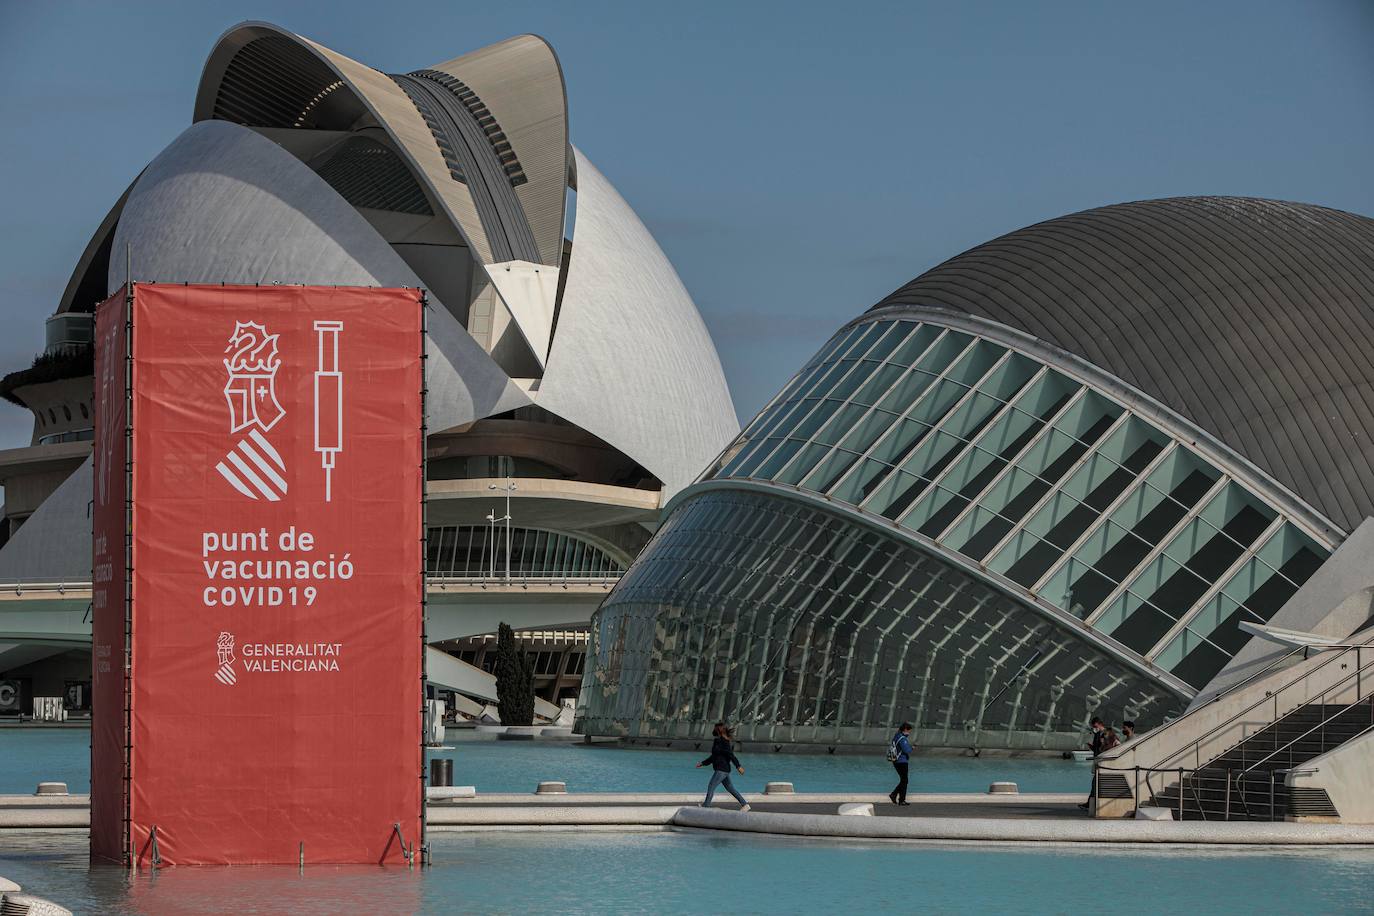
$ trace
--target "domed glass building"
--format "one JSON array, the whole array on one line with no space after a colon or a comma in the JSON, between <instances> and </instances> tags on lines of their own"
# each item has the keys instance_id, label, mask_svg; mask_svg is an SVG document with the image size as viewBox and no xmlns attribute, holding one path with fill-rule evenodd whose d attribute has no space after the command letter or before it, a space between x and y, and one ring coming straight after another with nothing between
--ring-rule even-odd
<instances>
[{"instance_id":1,"label":"domed glass building","mask_svg":"<svg viewBox=\"0 0 1374 916\"><path fill-rule=\"evenodd\" d=\"M669 517L595 616L579 714L583 732L647 738L700 738L718 718L736 722L744 740L830 746L884 743L895 722L911 720L922 746L1061 749L1078 746L1093 714L1150 727L1181 711L1291 599L1374 506L1374 220L1313 206L1254 199L1183 198L1116 205L1050 220L981 245L928 271L840 329L670 508Z\"/></svg>"}]
</instances>

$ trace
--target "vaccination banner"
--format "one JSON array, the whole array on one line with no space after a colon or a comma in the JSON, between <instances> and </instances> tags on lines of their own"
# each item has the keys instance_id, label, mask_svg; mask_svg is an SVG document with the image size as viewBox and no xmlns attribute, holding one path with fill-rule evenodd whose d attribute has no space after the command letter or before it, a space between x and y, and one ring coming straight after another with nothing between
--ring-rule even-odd
<instances>
[{"instance_id":1,"label":"vaccination banner","mask_svg":"<svg viewBox=\"0 0 1374 916\"><path fill-rule=\"evenodd\" d=\"M418 289L187 286L136 284L132 307L132 650L130 840L136 863L191 864L399 862L421 843L423 805L421 730L423 633L423 299Z\"/></svg>"}]
</instances>

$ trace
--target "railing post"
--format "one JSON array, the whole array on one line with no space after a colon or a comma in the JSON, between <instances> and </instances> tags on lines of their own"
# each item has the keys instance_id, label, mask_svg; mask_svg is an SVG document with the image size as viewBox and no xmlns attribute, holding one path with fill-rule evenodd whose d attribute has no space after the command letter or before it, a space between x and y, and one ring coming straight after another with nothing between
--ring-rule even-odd
<instances>
[{"instance_id":1,"label":"railing post","mask_svg":"<svg viewBox=\"0 0 1374 916\"><path fill-rule=\"evenodd\" d=\"M1178 785L1178 819L1180 822L1184 819L1183 814L1184 804L1183 806L1184 790L1184 770L1179 767L1178 774L1179 778Z\"/></svg>"},{"instance_id":2,"label":"railing post","mask_svg":"<svg viewBox=\"0 0 1374 916\"><path fill-rule=\"evenodd\" d=\"M1099 773L1099 769L1096 763L1094 763L1092 789L1089 801L1089 816L1095 818L1098 805Z\"/></svg>"},{"instance_id":3,"label":"railing post","mask_svg":"<svg viewBox=\"0 0 1374 916\"><path fill-rule=\"evenodd\" d=\"M1270 770L1269 812L1271 823L1275 820L1274 814L1275 812L1275 771Z\"/></svg>"},{"instance_id":4,"label":"railing post","mask_svg":"<svg viewBox=\"0 0 1374 916\"><path fill-rule=\"evenodd\" d=\"M1231 790L1232 771L1228 768L1226 771L1226 781L1224 811L1224 820L1229 821Z\"/></svg>"}]
</instances>

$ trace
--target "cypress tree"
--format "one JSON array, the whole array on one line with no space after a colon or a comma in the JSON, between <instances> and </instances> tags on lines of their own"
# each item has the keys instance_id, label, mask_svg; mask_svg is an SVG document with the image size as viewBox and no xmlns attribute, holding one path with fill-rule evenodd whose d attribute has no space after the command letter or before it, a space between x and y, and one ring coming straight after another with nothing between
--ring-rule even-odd
<instances>
[{"instance_id":1,"label":"cypress tree","mask_svg":"<svg viewBox=\"0 0 1374 916\"><path fill-rule=\"evenodd\" d=\"M520 646L511 627L504 622L499 624L495 673L499 715L502 724L510 726L528 726L533 724L535 694L534 683L533 660Z\"/></svg>"}]
</instances>

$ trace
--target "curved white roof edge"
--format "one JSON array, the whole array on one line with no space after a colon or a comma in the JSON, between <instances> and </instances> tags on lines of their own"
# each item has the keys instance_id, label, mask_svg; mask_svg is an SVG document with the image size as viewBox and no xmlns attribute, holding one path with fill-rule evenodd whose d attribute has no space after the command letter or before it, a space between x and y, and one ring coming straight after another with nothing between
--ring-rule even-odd
<instances>
[{"instance_id":1,"label":"curved white roof edge","mask_svg":"<svg viewBox=\"0 0 1374 916\"><path fill-rule=\"evenodd\" d=\"M252 39L270 34L289 39L316 57L348 87L388 135L418 181L423 182L434 199L438 202L477 258L485 264L492 261L490 244L467 186L453 179L430 130L405 92L384 74L312 40L265 21L249 20L232 27L221 36L207 58L198 88L193 119L198 121L210 119L225 70L235 54Z\"/></svg>"},{"instance_id":2,"label":"curved white roof edge","mask_svg":"<svg viewBox=\"0 0 1374 916\"><path fill-rule=\"evenodd\" d=\"M537 35L525 33L479 49L429 68L451 74L464 82L491 112L510 145L527 180L513 189L533 233L542 264L557 267L562 257L569 149L568 111L565 80L557 54L549 42Z\"/></svg>"},{"instance_id":3,"label":"curved white roof edge","mask_svg":"<svg viewBox=\"0 0 1374 916\"><path fill-rule=\"evenodd\" d=\"M56 313L82 311L75 301L75 297L99 250L108 237L113 233L126 201L137 180L136 176L108 212L97 228L78 260L61 297ZM102 291L107 294L111 291L107 289Z\"/></svg>"},{"instance_id":4,"label":"curved white roof edge","mask_svg":"<svg viewBox=\"0 0 1374 916\"><path fill-rule=\"evenodd\" d=\"M92 495L92 459L88 457L36 509L0 550L0 579L7 582L46 580L88 581L91 573L91 524L87 512Z\"/></svg>"},{"instance_id":5,"label":"curved white roof edge","mask_svg":"<svg viewBox=\"0 0 1374 916\"><path fill-rule=\"evenodd\" d=\"M363 217L313 171L280 147L251 129L211 119L193 125L151 162L130 193L116 232L115 251L131 244L134 280L209 283L273 283L420 287L421 281ZM446 428L531 403L440 302L433 300L429 313L428 405L431 428ZM124 284L124 257L111 258L109 284L112 289Z\"/></svg>"},{"instance_id":6,"label":"curved white roof edge","mask_svg":"<svg viewBox=\"0 0 1374 916\"><path fill-rule=\"evenodd\" d=\"M577 222L564 293L537 404L605 440L644 466L664 483L664 500L691 482L740 430L715 346L685 287L649 232L611 183L574 147L578 183Z\"/></svg>"}]
</instances>

